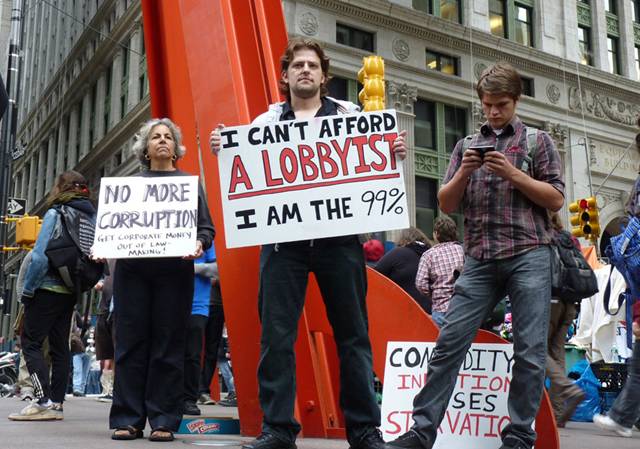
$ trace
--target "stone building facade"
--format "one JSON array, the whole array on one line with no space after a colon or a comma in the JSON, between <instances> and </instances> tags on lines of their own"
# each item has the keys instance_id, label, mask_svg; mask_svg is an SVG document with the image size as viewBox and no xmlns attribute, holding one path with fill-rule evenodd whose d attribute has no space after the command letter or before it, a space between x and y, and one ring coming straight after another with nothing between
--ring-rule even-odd
<instances>
[{"instance_id":1,"label":"stone building facade","mask_svg":"<svg viewBox=\"0 0 640 449\"><path fill-rule=\"evenodd\" d=\"M141 7L141 0L94 0L86 1L60 0L53 5L39 1L24 11L23 21L21 78L16 143L17 147L26 146L26 155L14 163L12 197L27 199L27 213L42 217L46 210L47 197L58 175L68 169L77 170L87 177L91 188L97 190L102 176L122 176L132 173L138 166L131 151L134 135L141 123L151 118L151 114ZM0 335L8 335L18 307L14 293L10 313L0 317ZM7 275L17 273L24 254L17 252L9 255L3 268ZM15 289L15 276L8 276L8 289ZM10 232L9 243L14 238Z\"/></svg>"},{"instance_id":2,"label":"stone building facade","mask_svg":"<svg viewBox=\"0 0 640 449\"><path fill-rule=\"evenodd\" d=\"M566 228L570 228L567 204L596 192L604 238L600 246L604 248L609 236L619 233L617 223L638 173L640 155L634 145L603 187L603 181L636 137L640 95L640 2L635 0L327 0L283 0L289 35L307 36L321 41L330 56L334 78L330 90L334 96L357 101L357 73L362 65L362 58L374 54L381 56L386 62L387 106L399 110L400 125L408 130L409 147L413 149L404 165L411 221L431 236L433 220L439 213L435 198L457 139L478 131L485 118L474 88L483 69L501 60L509 61L523 77L524 94L517 112L526 124L545 130L553 137L563 158L566 184L566 203L561 214ZM464 219L460 213L453 215L461 226Z\"/></svg>"}]
</instances>

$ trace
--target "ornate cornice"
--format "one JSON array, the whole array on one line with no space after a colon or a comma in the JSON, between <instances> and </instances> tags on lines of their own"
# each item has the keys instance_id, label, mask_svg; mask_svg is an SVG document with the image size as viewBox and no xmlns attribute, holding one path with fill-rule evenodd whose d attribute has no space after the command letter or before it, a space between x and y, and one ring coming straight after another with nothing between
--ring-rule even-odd
<instances>
[{"instance_id":1,"label":"ornate cornice","mask_svg":"<svg viewBox=\"0 0 640 449\"><path fill-rule=\"evenodd\" d=\"M349 17L379 28L384 28L413 39L421 40L426 44L432 43L448 49L455 56L462 56L471 54L470 42L458 36L468 36L471 28L443 19L425 14L403 6L379 0L355 0L348 3L340 0L299 0L295 3L304 4L337 15ZM486 32L474 31L473 57L489 61L506 60L518 69L533 75L543 76L552 79L564 79L567 83L577 85L579 81L582 86L613 95L622 95L640 104L640 95L638 82L586 66L575 69L575 61L569 61L533 48L523 46L511 41L495 37ZM402 65L402 70L410 70L408 66ZM598 76L597 80L591 77ZM578 74L577 70L584 73Z\"/></svg>"}]
</instances>

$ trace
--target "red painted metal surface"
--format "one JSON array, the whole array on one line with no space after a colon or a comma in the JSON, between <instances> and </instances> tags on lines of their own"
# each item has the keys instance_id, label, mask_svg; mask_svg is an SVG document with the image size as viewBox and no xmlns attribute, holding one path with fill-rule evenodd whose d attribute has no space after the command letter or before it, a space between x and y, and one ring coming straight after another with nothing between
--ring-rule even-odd
<instances>
[{"instance_id":1,"label":"red painted metal surface","mask_svg":"<svg viewBox=\"0 0 640 449\"><path fill-rule=\"evenodd\" d=\"M200 174L200 161L204 167L203 174L211 212L217 230L216 247L237 392L242 434L259 435L262 416L258 402L256 372L260 351L260 325L257 310L259 247L226 249L225 245L217 161L208 148L209 133L219 122L228 126L246 124L266 109L268 104L280 99L277 88L279 59L288 39L281 1L271 0L142 0L152 111L154 117L169 117L182 128L187 153L178 166L187 173ZM298 392L295 415L303 426L303 435L309 437L344 437L344 419L338 407L338 361L331 331L316 283L312 278L296 345ZM375 372L383 380L387 341L435 341L438 331L434 323L407 294L383 276L369 270L368 308ZM558 437L546 395L537 420L540 447L558 448ZM503 342L497 337L481 331L476 342Z\"/></svg>"}]
</instances>

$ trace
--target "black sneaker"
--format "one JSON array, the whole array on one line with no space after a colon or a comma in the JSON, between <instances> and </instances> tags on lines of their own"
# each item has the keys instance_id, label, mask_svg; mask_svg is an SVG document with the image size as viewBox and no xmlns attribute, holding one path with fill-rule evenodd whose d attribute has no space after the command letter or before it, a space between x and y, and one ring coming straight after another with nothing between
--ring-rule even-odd
<instances>
[{"instance_id":1,"label":"black sneaker","mask_svg":"<svg viewBox=\"0 0 640 449\"><path fill-rule=\"evenodd\" d=\"M76 391L74 391L73 394L74 397L85 397L87 396L83 393Z\"/></svg>"},{"instance_id":2,"label":"black sneaker","mask_svg":"<svg viewBox=\"0 0 640 449\"><path fill-rule=\"evenodd\" d=\"M382 438L381 433L377 428L375 431L370 432L361 440L359 444L350 447L350 449L386 449L391 448L384 441Z\"/></svg>"},{"instance_id":3,"label":"black sneaker","mask_svg":"<svg viewBox=\"0 0 640 449\"><path fill-rule=\"evenodd\" d=\"M186 415L201 415L201 412L199 408L193 403L189 403L185 402L183 408L183 413Z\"/></svg>"},{"instance_id":4,"label":"black sneaker","mask_svg":"<svg viewBox=\"0 0 640 449\"><path fill-rule=\"evenodd\" d=\"M237 407L237 398L235 394L230 394L224 399L219 401L218 404L219 405L227 407Z\"/></svg>"},{"instance_id":5,"label":"black sneaker","mask_svg":"<svg viewBox=\"0 0 640 449\"><path fill-rule=\"evenodd\" d=\"M398 447L408 449L427 449L427 447L423 445L417 434L412 431L410 431L398 437L396 440L387 443L387 448L394 448Z\"/></svg>"},{"instance_id":6,"label":"black sneaker","mask_svg":"<svg viewBox=\"0 0 640 449\"><path fill-rule=\"evenodd\" d=\"M241 446L244 449L297 449L296 443L289 443L282 440L273 435L266 433L262 433L254 440Z\"/></svg>"},{"instance_id":7,"label":"black sneaker","mask_svg":"<svg viewBox=\"0 0 640 449\"><path fill-rule=\"evenodd\" d=\"M512 437L506 437L500 449L532 449L527 444L516 438Z\"/></svg>"}]
</instances>

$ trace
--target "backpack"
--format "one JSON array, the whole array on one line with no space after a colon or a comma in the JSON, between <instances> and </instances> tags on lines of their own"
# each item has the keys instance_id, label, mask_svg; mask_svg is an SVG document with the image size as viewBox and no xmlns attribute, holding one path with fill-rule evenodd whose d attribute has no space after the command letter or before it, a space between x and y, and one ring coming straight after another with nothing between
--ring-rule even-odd
<instances>
[{"instance_id":1,"label":"backpack","mask_svg":"<svg viewBox=\"0 0 640 449\"><path fill-rule=\"evenodd\" d=\"M631 218L627 217L620 218L619 224L623 232L615 237L611 237L609 246L605 249L605 254L609 258L612 272L615 267L622 275L627 285L625 292L621 293L618 299L618 308L620 309L624 301L626 305L625 317L627 325L627 347L632 348L633 335L631 329L633 303L640 297L640 220L635 216ZM609 278L603 299L604 303L604 309L608 314L612 315L609 309L609 305L611 285L611 274ZM622 224L622 219L627 219L628 223L626 227Z\"/></svg>"},{"instance_id":2,"label":"backpack","mask_svg":"<svg viewBox=\"0 0 640 449\"><path fill-rule=\"evenodd\" d=\"M552 296L557 297L567 302L576 302L580 301L584 298L592 296L599 291L596 275L586 260L580 249L573 243L570 232L565 231L561 231L556 234L557 240L557 249L554 253L551 263L552 269Z\"/></svg>"},{"instance_id":3,"label":"backpack","mask_svg":"<svg viewBox=\"0 0 640 449\"><path fill-rule=\"evenodd\" d=\"M79 293L91 289L101 278L105 269L104 262L97 263L89 258L90 249L93 244L95 229L95 224L87 215L73 208L60 205L52 206L58 213L60 226L56 226L44 254L48 257L50 267L56 269L66 286L71 290Z\"/></svg>"}]
</instances>

